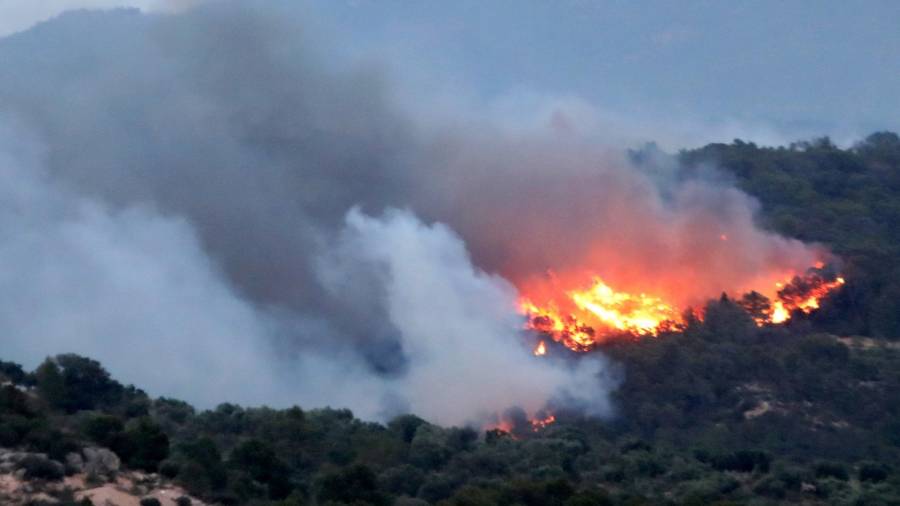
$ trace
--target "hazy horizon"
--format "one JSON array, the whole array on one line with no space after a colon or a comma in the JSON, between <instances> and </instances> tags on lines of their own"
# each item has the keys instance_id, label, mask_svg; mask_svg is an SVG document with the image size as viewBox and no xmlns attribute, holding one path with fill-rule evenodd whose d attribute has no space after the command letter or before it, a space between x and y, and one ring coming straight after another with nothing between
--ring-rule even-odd
<instances>
[{"instance_id":1,"label":"hazy horizon","mask_svg":"<svg viewBox=\"0 0 900 506\"><path fill-rule=\"evenodd\" d=\"M523 2L379 2L363 0L329 1L309 0L298 3L312 21L306 28L342 56L382 66L401 83L406 96L426 91L431 96L468 97L468 107L514 111L550 100L585 106L597 122L638 141L655 141L670 150L739 138L763 144L779 144L826 135L844 146L876 130L900 130L900 76L895 55L900 54L900 32L895 25L900 16L900 4L888 1L844 2L672 2ZM203 0L58 0L23 6L19 1L0 1L0 35L15 33L68 9L131 6L154 12L174 12Z\"/></svg>"}]
</instances>

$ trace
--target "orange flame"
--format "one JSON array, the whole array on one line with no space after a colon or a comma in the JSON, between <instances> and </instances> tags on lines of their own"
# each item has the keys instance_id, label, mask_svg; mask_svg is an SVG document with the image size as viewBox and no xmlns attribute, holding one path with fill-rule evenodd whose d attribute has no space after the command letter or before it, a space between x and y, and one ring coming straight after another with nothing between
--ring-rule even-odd
<instances>
[{"instance_id":1,"label":"orange flame","mask_svg":"<svg viewBox=\"0 0 900 506\"><path fill-rule=\"evenodd\" d=\"M827 281L818 274L812 274L802 278L795 276L787 287L782 283L775 283L778 289L778 298L772 306L768 322L778 324L787 321L795 310L807 314L820 307L820 300L834 290L845 284L845 279L839 276L833 281ZM823 266L820 261L815 267L820 270Z\"/></svg>"},{"instance_id":2,"label":"orange flame","mask_svg":"<svg viewBox=\"0 0 900 506\"><path fill-rule=\"evenodd\" d=\"M556 422L556 416L544 410L541 410L533 416L524 419L520 422L515 422L511 419L507 417L503 417L498 421L487 426L484 430L498 430L506 433L514 439L518 439L518 436L526 434L529 428L533 432L539 432Z\"/></svg>"},{"instance_id":3,"label":"orange flame","mask_svg":"<svg viewBox=\"0 0 900 506\"><path fill-rule=\"evenodd\" d=\"M674 308L660 298L642 293L637 295L615 291L599 277L594 277L592 284L587 289L564 292L568 311L563 311L552 301L542 306L538 306L526 297L520 301L520 309L528 318L528 327L550 335L555 340L576 351L584 351L592 347L605 336L616 334L629 334L635 336L654 336L663 330L677 326L681 322L681 318ZM535 352L535 356L546 353L544 348L542 353Z\"/></svg>"},{"instance_id":4,"label":"orange flame","mask_svg":"<svg viewBox=\"0 0 900 506\"><path fill-rule=\"evenodd\" d=\"M537 432L547 427L552 424L556 421L556 417L552 413L543 418L529 420L533 431Z\"/></svg>"},{"instance_id":5,"label":"orange flame","mask_svg":"<svg viewBox=\"0 0 900 506\"><path fill-rule=\"evenodd\" d=\"M593 276L590 283L574 289L561 289L559 281L551 274L550 284L528 286L520 300L520 310L527 318L526 327L547 335L575 351L587 351L599 343L617 336L643 337L656 336L663 332L684 327L684 313L662 297L643 293L634 294L614 289L598 276ZM796 310L807 314L819 307L821 299L846 282L840 276L829 282L822 274L824 263L818 262L806 275L789 277L783 282L774 282L775 290L768 292L775 301L769 304L770 297L761 296L765 310L756 314L756 322L760 325L785 323ZM547 349L542 340L532 352L537 356L546 355ZM695 312L697 318L703 317Z\"/></svg>"},{"instance_id":6,"label":"orange flame","mask_svg":"<svg viewBox=\"0 0 900 506\"><path fill-rule=\"evenodd\" d=\"M790 318L790 313L784 305L782 301L778 300L774 304L768 321L772 323L778 324L783 323ZM767 322L763 320L756 323L761 326Z\"/></svg>"}]
</instances>

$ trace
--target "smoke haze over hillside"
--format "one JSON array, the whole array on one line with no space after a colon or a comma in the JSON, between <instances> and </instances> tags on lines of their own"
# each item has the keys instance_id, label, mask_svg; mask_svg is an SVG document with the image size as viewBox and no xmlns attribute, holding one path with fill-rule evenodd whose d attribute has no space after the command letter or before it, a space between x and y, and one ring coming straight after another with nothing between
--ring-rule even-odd
<instances>
[{"instance_id":1,"label":"smoke haze over hillside","mask_svg":"<svg viewBox=\"0 0 900 506\"><path fill-rule=\"evenodd\" d=\"M348 406L365 418L381 418L407 410L441 423L479 422L514 404L534 412L553 399L567 398L596 414L610 413L608 395L617 383L609 365L599 354L564 363L532 358L516 306L516 285L549 269L564 273L589 265L607 268L610 280L629 288L638 276L656 278L663 294L688 285L679 302L695 304L724 290L751 288L763 271L800 271L822 255L818 248L761 231L754 223L755 202L714 175L687 175L668 160L638 166L624 154L625 144L585 101L550 98L475 108L467 98L404 96L388 64L352 62L339 57L310 29L307 11L288 2L214 2L175 14L144 14L134 11L72 13L0 41L0 103L4 104L0 134L0 168L7 182L0 194L0 256L6 269L0 280L4 357L33 365L49 354L71 351L98 358L119 378L147 387L153 394L176 396L207 406L219 402Z\"/></svg>"}]
</instances>

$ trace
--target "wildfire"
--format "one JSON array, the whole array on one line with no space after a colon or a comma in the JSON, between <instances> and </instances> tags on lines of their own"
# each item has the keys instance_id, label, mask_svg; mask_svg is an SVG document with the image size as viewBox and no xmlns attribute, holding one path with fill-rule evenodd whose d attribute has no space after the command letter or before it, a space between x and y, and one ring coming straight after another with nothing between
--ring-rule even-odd
<instances>
[{"instance_id":1,"label":"wildfire","mask_svg":"<svg viewBox=\"0 0 900 506\"><path fill-rule=\"evenodd\" d=\"M533 416L527 418L523 413L519 416L511 416L507 413L496 423L489 425L485 430L496 430L504 432L508 434L515 439L524 436L529 432L539 432L556 422L556 416L544 410L542 410Z\"/></svg>"},{"instance_id":2,"label":"wildfire","mask_svg":"<svg viewBox=\"0 0 900 506\"><path fill-rule=\"evenodd\" d=\"M591 285L583 290L571 290L564 292L569 311L562 310L552 301L540 307L524 297L520 303L521 310L528 318L529 328L548 334L554 339L577 351L587 350L606 337L616 334L626 334L634 336L655 336L661 331L675 327L681 323L681 317L673 307L660 298L642 293L636 294L615 291L599 277L594 277ZM547 353L542 341L535 350L535 356Z\"/></svg>"},{"instance_id":3,"label":"wildfire","mask_svg":"<svg viewBox=\"0 0 900 506\"><path fill-rule=\"evenodd\" d=\"M547 335L575 351L587 351L599 343L617 336L636 337L658 336L662 332L679 329L684 325L684 313L661 296L617 291L598 276L593 276L589 284L567 290L560 289L558 281L532 291L524 290L524 295L520 301L520 310L527 318L527 327ZM774 284L774 290L767 291L769 296L753 291L738 302L747 309L759 325L784 323L797 311L807 314L819 307L821 299L845 283L842 277L828 278L824 273L824 264L818 263L803 276L795 276ZM544 355L548 352L543 340L533 351L535 357ZM702 320L702 315L694 314Z\"/></svg>"},{"instance_id":4,"label":"wildfire","mask_svg":"<svg viewBox=\"0 0 900 506\"><path fill-rule=\"evenodd\" d=\"M547 427L552 424L556 421L556 417L552 413L543 418L529 420L532 427L532 430L536 432Z\"/></svg>"},{"instance_id":5,"label":"wildfire","mask_svg":"<svg viewBox=\"0 0 900 506\"><path fill-rule=\"evenodd\" d=\"M844 277L838 277L833 281L827 281L821 275L813 274L803 278L795 277L787 287L780 283L775 284L778 290L778 299L773 303L768 322L776 324L786 322L794 311L800 311L807 314L820 307L820 300L833 290L845 284Z\"/></svg>"}]
</instances>

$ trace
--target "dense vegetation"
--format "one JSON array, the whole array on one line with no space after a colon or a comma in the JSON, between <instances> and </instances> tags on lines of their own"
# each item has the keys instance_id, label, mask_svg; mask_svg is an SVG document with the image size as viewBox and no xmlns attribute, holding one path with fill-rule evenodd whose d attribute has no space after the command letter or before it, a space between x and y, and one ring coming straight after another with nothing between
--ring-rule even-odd
<instances>
[{"instance_id":1,"label":"dense vegetation","mask_svg":"<svg viewBox=\"0 0 900 506\"><path fill-rule=\"evenodd\" d=\"M44 452L58 461L80 446L97 445L113 449L129 468L156 472L183 485L194 495L223 504L396 505L438 504L447 505L770 504L785 503L876 505L900 504L900 229L900 139L892 133L874 134L853 149L843 150L824 140L781 148L764 148L738 141L679 154L689 168L714 163L732 172L740 185L761 200L765 225L793 237L825 243L841 256L849 283L810 317L797 317L787 326L758 327L742 306L726 297L708 302L703 322L693 320L684 331L637 342L617 342L603 348L625 371L615 395L616 416L610 420L589 419L576 412L558 411L556 423L535 431L525 420L508 432L438 427L412 415L399 416L385 425L360 421L348 410L243 408L227 404L203 413L176 399L151 399L140 390L117 383L96 361L72 355L55 356L30 373L11 363L0 361L0 446Z\"/></svg>"},{"instance_id":2,"label":"dense vegetation","mask_svg":"<svg viewBox=\"0 0 900 506\"><path fill-rule=\"evenodd\" d=\"M775 148L763 147L737 140L730 144L712 144L697 150L681 152L680 161L689 167L698 167L711 164L723 168L733 175L738 186L761 201L763 225L787 236L827 245L843 262L842 269L849 283L817 316L816 325L835 333L871 335L891 339L900 339L900 139L896 133L880 132L871 135L850 149L840 149L827 138Z\"/></svg>"}]
</instances>

